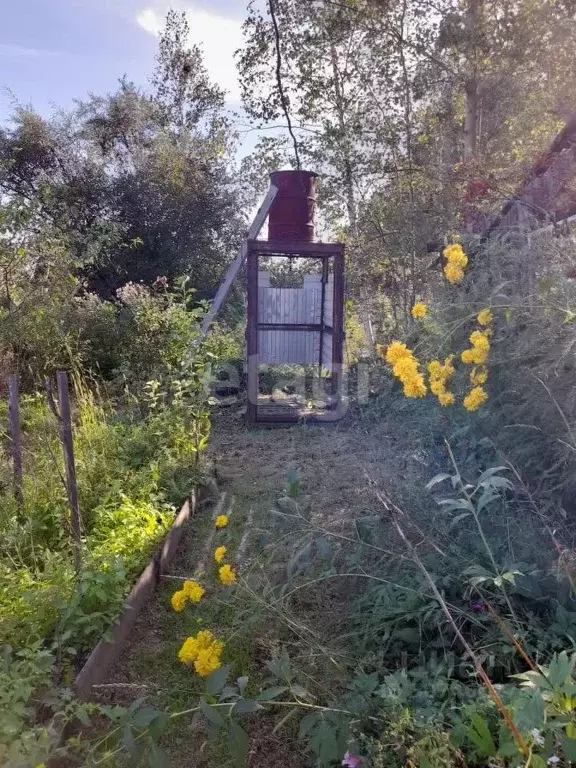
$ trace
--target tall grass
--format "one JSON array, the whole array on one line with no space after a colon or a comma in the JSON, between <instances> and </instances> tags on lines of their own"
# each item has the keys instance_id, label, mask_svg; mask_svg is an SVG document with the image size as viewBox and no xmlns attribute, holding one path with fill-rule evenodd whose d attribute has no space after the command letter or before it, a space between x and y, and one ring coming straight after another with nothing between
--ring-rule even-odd
<instances>
[{"instance_id":1,"label":"tall grass","mask_svg":"<svg viewBox=\"0 0 576 768\"><path fill-rule=\"evenodd\" d=\"M129 408L120 412L79 378L74 378L74 445L82 530L84 571L108 571L118 562L122 563L124 593L147 560L171 522L175 506L184 499L195 479L200 477L202 471L188 445L177 434L172 438L167 428L160 429L160 420L166 420L180 433L192 427L182 411L176 414L170 401L159 410L137 411ZM0 641L19 647L31 641L48 637L53 633L72 595L74 586L69 515L61 447L55 420L42 394L23 398L22 415L25 479L23 507L18 509L12 497L10 466L5 458L0 467L3 492L0 496Z\"/></svg>"}]
</instances>

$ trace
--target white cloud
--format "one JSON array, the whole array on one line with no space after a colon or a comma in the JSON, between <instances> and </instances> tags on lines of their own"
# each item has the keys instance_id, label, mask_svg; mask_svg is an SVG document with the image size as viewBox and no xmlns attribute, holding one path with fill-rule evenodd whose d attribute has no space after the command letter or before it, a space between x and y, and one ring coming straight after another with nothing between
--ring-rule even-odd
<instances>
[{"instance_id":1,"label":"white cloud","mask_svg":"<svg viewBox=\"0 0 576 768\"><path fill-rule=\"evenodd\" d=\"M201 45L204 53L204 60L211 79L228 92L228 101L239 101L239 87L233 54L242 44L241 21L209 12L185 3L179 7L186 12L190 30L190 42ZM150 34L158 36L164 26L165 15L169 6L161 2L141 10L136 17L137 24Z\"/></svg>"},{"instance_id":2,"label":"white cloud","mask_svg":"<svg viewBox=\"0 0 576 768\"><path fill-rule=\"evenodd\" d=\"M30 48L17 45L0 43L0 56L15 58L33 58L49 56L57 56L61 54L57 51L53 51L45 49Z\"/></svg>"}]
</instances>

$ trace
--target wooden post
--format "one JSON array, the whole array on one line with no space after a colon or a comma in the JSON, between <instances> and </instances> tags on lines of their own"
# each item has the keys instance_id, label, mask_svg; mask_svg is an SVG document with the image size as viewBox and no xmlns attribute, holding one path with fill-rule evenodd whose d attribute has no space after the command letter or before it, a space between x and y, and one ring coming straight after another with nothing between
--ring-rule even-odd
<instances>
[{"instance_id":1,"label":"wooden post","mask_svg":"<svg viewBox=\"0 0 576 768\"><path fill-rule=\"evenodd\" d=\"M342 398L343 362L344 322L343 306L344 302L344 274L345 266L343 248L339 253L335 254L333 266L334 273L333 296L333 312L332 325L333 329L332 348L332 408L338 409Z\"/></svg>"},{"instance_id":2,"label":"wooden post","mask_svg":"<svg viewBox=\"0 0 576 768\"><path fill-rule=\"evenodd\" d=\"M64 455L68 495L71 513L71 524L73 539L75 570L79 572L81 565L81 530L74 456L72 427L69 394L68 377L66 371L57 371L57 377L58 397L60 409L60 429Z\"/></svg>"},{"instance_id":3,"label":"wooden post","mask_svg":"<svg viewBox=\"0 0 576 768\"><path fill-rule=\"evenodd\" d=\"M247 422L253 424L257 422L258 414L258 395L259 391L258 360L258 268L259 258L256 252L249 250L247 258L247 315L246 334L247 356Z\"/></svg>"},{"instance_id":4,"label":"wooden post","mask_svg":"<svg viewBox=\"0 0 576 768\"><path fill-rule=\"evenodd\" d=\"M66 488L71 514L71 525L74 562L76 573L81 570L81 526L75 470L72 427L69 394L68 377L66 372L58 371L56 375L58 392L59 412L54 402L50 380L46 378L46 389L49 405L59 424L60 436L63 448L66 476Z\"/></svg>"},{"instance_id":5,"label":"wooden post","mask_svg":"<svg viewBox=\"0 0 576 768\"><path fill-rule=\"evenodd\" d=\"M13 490L15 498L19 508L22 508L23 502L23 474L22 461L21 438L18 377L15 375L8 376L9 398L9 412L10 434L13 468L13 481L14 485Z\"/></svg>"}]
</instances>

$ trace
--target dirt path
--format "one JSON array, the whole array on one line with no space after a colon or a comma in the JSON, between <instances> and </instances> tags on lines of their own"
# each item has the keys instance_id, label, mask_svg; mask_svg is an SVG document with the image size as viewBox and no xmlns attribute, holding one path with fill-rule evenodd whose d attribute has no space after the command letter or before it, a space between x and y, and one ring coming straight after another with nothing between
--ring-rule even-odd
<instances>
[{"instance_id":1,"label":"dirt path","mask_svg":"<svg viewBox=\"0 0 576 768\"><path fill-rule=\"evenodd\" d=\"M357 518L379 514L369 482L383 483L401 498L420 491L424 482L439 470L440 449L432 443L423 447L416 422L413 430L402 427L402 411L389 412L363 419L350 417L338 424L255 430L246 429L235 409L223 409L215 418L210 454L220 492L226 492L226 507L230 513L229 537L235 551L242 542L242 560L249 560L260 548L270 528L271 511L283 490L287 471L298 467L301 478L301 492L315 524L333 532L349 529ZM104 700L125 704L142 695L157 706L175 711L193 706L202 688L199 680L180 665L176 655L184 637L208 625L218 634L231 637L233 675L262 676L263 661L278 642L275 627L268 622L256 629L238 629L228 608L210 607L210 603L176 615L168 603L177 581L166 579L154 602L144 611L133 632L131 642L110 676L111 687L100 690ZM223 745L204 744L203 728L197 718L178 720L162 742L174 768L222 768L232 764ZM247 726L251 740L249 764L251 768L269 768L275 766L302 768L309 764L289 726L274 733L275 720L260 716L254 727ZM205 541L212 529L213 503L205 506L188 530L174 564L171 575L191 577L204 557ZM314 612L318 626L337 620L338 613L345 610L345 597L335 588L328 588L308 609ZM422 480L413 492L414 477Z\"/></svg>"}]
</instances>

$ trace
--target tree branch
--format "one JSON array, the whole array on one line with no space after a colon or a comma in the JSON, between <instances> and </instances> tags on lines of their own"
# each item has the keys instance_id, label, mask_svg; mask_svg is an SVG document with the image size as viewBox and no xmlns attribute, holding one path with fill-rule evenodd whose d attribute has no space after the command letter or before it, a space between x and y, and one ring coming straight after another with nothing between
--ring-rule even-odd
<instances>
[{"instance_id":1,"label":"tree branch","mask_svg":"<svg viewBox=\"0 0 576 768\"><path fill-rule=\"evenodd\" d=\"M299 155L298 144L296 137L294 133L288 107L288 104L282 82L281 68L282 62L280 44L280 36L278 24L275 11L275 0L269 0L269 8L274 30L276 51L276 75L277 85L282 107L287 122L288 130L293 142L297 169L301 168Z\"/></svg>"}]
</instances>

